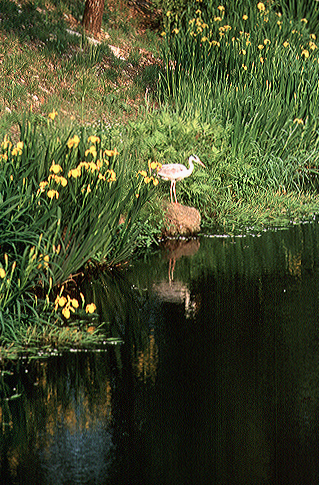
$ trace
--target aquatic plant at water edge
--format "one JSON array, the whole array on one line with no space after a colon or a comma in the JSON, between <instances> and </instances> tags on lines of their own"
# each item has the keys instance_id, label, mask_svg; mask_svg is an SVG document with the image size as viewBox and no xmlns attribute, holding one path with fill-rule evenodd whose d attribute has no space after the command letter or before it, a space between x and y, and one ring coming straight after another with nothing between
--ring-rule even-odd
<instances>
[{"instance_id":1,"label":"aquatic plant at water edge","mask_svg":"<svg viewBox=\"0 0 319 485\"><path fill-rule=\"evenodd\" d=\"M17 324L29 325L31 320L41 327L52 310L53 299L59 285L64 281L72 279L88 265L112 266L124 262L134 251L138 243L141 219L141 210L150 197L158 182L150 177L146 179L134 170L128 170L125 161L125 154L120 154L115 147L104 146L104 141L100 136L89 134L83 129L75 133L59 133L54 124L56 113L52 112L45 127L26 119L22 122L20 128L20 140L14 143L6 136L0 146L0 224L1 228L0 245L0 311L1 337L15 338ZM69 318L71 305L63 307L60 323Z\"/></svg>"}]
</instances>

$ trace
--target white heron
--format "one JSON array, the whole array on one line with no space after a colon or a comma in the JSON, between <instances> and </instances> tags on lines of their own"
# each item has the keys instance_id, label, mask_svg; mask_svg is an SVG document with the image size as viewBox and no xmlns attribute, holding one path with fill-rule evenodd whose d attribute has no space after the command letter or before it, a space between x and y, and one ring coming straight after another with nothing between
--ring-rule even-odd
<instances>
[{"instance_id":1,"label":"white heron","mask_svg":"<svg viewBox=\"0 0 319 485\"><path fill-rule=\"evenodd\" d=\"M205 168L205 166L197 156L190 156L188 160L189 164L188 170L185 165L179 164L164 164L159 171L158 174L163 180L170 180L171 184L170 191L171 201L173 204L173 194L174 192L175 201L177 204L176 189L176 182L190 176L193 171L194 167L193 162L198 163Z\"/></svg>"}]
</instances>

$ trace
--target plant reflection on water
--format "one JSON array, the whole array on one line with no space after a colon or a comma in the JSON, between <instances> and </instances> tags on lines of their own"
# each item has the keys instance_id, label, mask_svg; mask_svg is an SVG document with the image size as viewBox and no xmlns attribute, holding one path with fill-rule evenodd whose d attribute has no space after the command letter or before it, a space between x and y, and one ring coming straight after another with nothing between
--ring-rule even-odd
<instances>
[{"instance_id":1,"label":"plant reflection on water","mask_svg":"<svg viewBox=\"0 0 319 485\"><path fill-rule=\"evenodd\" d=\"M319 433L318 407L319 401L318 295L319 291L319 227L315 224L295 227L285 231L265 232L260 237L230 238L202 238L184 246L175 243L134 264L118 275L104 273L86 288L87 298L96 303L102 321L108 321L110 336L119 338L123 343L110 346L103 352L70 352L43 360L21 360L1 364L0 391L0 482L7 484L147 484L225 484L230 485L295 483L308 485L317 484L319 477L318 453Z\"/></svg>"}]
</instances>

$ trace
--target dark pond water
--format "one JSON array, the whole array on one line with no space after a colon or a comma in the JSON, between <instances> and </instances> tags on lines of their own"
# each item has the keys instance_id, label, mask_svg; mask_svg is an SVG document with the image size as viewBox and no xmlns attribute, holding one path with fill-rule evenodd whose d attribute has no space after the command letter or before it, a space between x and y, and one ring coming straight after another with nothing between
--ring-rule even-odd
<instances>
[{"instance_id":1,"label":"dark pond water","mask_svg":"<svg viewBox=\"0 0 319 485\"><path fill-rule=\"evenodd\" d=\"M135 264L117 277L103 275L87 288L88 297L94 298L103 320L110 322L110 334L123 339L123 343L111 346L102 352L71 352L44 360L24 361L3 365L0 380L0 481L4 484L79 484L168 485L193 484L243 485L276 484L317 485L319 481L319 225L315 223L293 227L289 230L265 232L258 237L205 237L182 244L172 243L163 251ZM21 396L8 400L14 393Z\"/></svg>"}]
</instances>

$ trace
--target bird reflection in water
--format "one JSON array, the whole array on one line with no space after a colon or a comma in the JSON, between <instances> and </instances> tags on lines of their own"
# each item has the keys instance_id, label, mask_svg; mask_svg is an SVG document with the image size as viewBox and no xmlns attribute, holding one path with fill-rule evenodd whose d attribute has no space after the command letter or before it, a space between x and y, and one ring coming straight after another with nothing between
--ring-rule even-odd
<instances>
[{"instance_id":1,"label":"bird reflection in water","mask_svg":"<svg viewBox=\"0 0 319 485\"><path fill-rule=\"evenodd\" d=\"M191 296L191 292L187 284L182 281L174 280L174 273L177 260L183 257L188 257L194 255L198 250L200 246L200 243L198 239L191 239L187 240L169 240L165 242L164 247L167 252L164 258L168 260L168 280L163 280L153 285L153 289L154 291L162 301L178 304L184 303L186 317L192 317L198 308L198 302Z\"/></svg>"}]
</instances>

